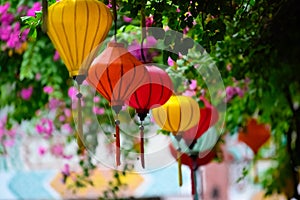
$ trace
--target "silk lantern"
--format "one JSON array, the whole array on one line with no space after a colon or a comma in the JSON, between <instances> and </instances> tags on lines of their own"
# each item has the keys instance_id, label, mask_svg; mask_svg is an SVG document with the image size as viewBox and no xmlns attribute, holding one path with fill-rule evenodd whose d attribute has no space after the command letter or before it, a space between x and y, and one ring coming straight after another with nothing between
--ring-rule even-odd
<instances>
[{"instance_id":1,"label":"silk lantern","mask_svg":"<svg viewBox=\"0 0 300 200\"><path fill-rule=\"evenodd\" d=\"M252 118L248 120L247 125L244 131L239 132L238 136L238 140L243 142L249 146L255 154L257 154L259 150L267 141L270 137L270 126L265 124L259 124L256 119Z\"/></svg>"},{"instance_id":2,"label":"silk lantern","mask_svg":"<svg viewBox=\"0 0 300 200\"><path fill-rule=\"evenodd\" d=\"M141 140L140 144L141 160L142 167L144 168L145 164L144 157L144 129L143 122L148 113L150 109L161 106L167 102L173 93L173 84L171 79L167 73L163 70L156 66L152 65L147 65L149 66L145 66L147 71L146 75L145 84L138 88L131 96L128 103L130 106L134 108L141 122L140 127L140 136Z\"/></svg>"},{"instance_id":3,"label":"silk lantern","mask_svg":"<svg viewBox=\"0 0 300 200\"><path fill-rule=\"evenodd\" d=\"M200 166L203 166L211 162L214 158L216 154L214 150L212 150L205 153L203 157L200 157L196 154L192 154L182 153L181 156L181 160L182 164L186 165L189 167L191 174L190 172L191 178L191 192L193 196L197 196L197 192L196 173L197 171ZM177 152L175 148L171 143L169 146L169 147L171 154L176 160L177 158Z\"/></svg>"},{"instance_id":4,"label":"silk lantern","mask_svg":"<svg viewBox=\"0 0 300 200\"><path fill-rule=\"evenodd\" d=\"M124 104L129 99L131 94L139 87L144 83L146 76L147 71L143 64L138 60L129 52L125 49L123 43L109 42L106 49L98 56L95 59L92 63L90 68L88 72L87 81L105 98L109 101L112 108L116 114L115 127L116 125L116 163L118 167L120 164L120 128L119 126L120 122L118 119L118 115Z\"/></svg>"},{"instance_id":5,"label":"silk lantern","mask_svg":"<svg viewBox=\"0 0 300 200\"><path fill-rule=\"evenodd\" d=\"M82 118L81 107L81 101L82 95L80 91L80 86L86 77L87 69L90 65L96 54L96 48L106 37L112 25L112 16L110 11L105 4L96 0L61 0L47 7L47 1L43 0L43 30L46 31L51 41L58 52L69 72L69 75L78 83L78 94L76 95L78 99L78 130L77 139L78 145L81 151L84 149L82 140L83 138Z\"/></svg>"},{"instance_id":6,"label":"silk lantern","mask_svg":"<svg viewBox=\"0 0 300 200\"><path fill-rule=\"evenodd\" d=\"M215 156L215 151L214 148L219 138L219 135L216 128L212 126L203 134L198 138L194 140L196 141L193 146L187 144L185 140L181 140L178 142L176 138L173 136L171 136L171 141L173 146L177 149L181 149L181 160L185 159L188 163L191 160L193 164L192 166L196 169L201 165L204 165L206 161L209 162L213 158L212 151ZM197 195L195 192L196 183L195 182L195 176L194 171L191 170L191 177L192 195ZM211 156L212 156L210 160L205 160ZM183 164L185 164L186 161L182 161ZM191 158L186 158L186 156L188 156Z\"/></svg>"},{"instance_id":7,"label":"silk lantern","mask_svg":"<svg viewBox=\"0 0 300 200\"><path fill-rule=\"evenodd\" d=\"M152 114L155 121L163 130L170 131L176 137L179 142L183 131L185 131L196 125L200 119L200 115L198 103L194 99L190 97L178 95L179 96L172 95L168 101L164 105L157 108L152 109ZM178 172L179 184L181 187L182 183L181 161L180 156L180 149L178 149Z\"/></svg>"},{"instance_id":8,"label":"silk lantern","mask_svg":"<svg viewBox=\"0 0 300 200\"><path fill-rule=\"evenodd\" d=\"M203 107L200 107L200 115L201 117L197 125L186 131L182 135L182 137L188 145L194 145L194 144L198 138L202 136L206 131L218 121L219 117L218 111L215 107L211 105L207 99L205 97L201 96L199 99L204 103Z\"/></svg>"}]
</instances>

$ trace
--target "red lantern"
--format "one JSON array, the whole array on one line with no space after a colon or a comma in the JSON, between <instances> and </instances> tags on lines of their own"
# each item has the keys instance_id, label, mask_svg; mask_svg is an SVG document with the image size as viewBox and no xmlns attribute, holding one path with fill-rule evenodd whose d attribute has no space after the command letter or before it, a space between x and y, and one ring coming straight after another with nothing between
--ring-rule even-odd
<instances>
[{"instance_id":1,"label":"red lantern","mask_svg":"<svg viewBox=\"0 0 300 200\"><path fill-rule=\"evenodd\" d=\"M256 154L264 143L268 142L267 141L270 137L270 126L269 126L265 124L258 124L256 120L256 119L251 118L248 122L245 131L239 132L238 136L238 140L243 142L247 144L253 151Z\"/></svg>"},{"instance_id":2,"label":"red lantern","mask_svg":"<svg viewBox=\"0 0 300 200\"><path fill-rule=\"evenodd\" d=\"M148 113L150 109L160 106L164 104L168 101L171 96L173 92L173 84L170 78L167 73L158 67L151 65L146 67L147 72L146 75L146 79L145 84L138 88L131 96L128 103L131 107L135 108L136 112L139 117L141 122L140 129L140 135L141 141L140 145L141 159L142 166L144 169L144 134L143 130L144 130L143 122Z\"/></svg>"},{"instance_id":3,"label":"red lantern","mask_svg":"<svg viewBox=\"0 0 300 200\"><path fill-rule=\"evenodd\" d=\"M198 125L197 125L186 131L182 135L182 137L188 145L193 145L197 139L203 135L206 131L218 121L219 115L217 109L208 102L209 101L202 96L201 95L200 100L204 103L204 107L200 108L200 119Z\"/></svg>"},{"instance_id":4,"label":"red lantern","mask_svg":"<svg viewBox=\"0 0 300 200\"><path fill-rule=\"evenodd\" d=\"M109 101L113 109L117 115L115 122L116 130L116 162L117 166L120 165L120 138L119 134L120 130L119 125L118 114L122 108L124 102L128 100L130 96L139 86L143 84L147 73L146 69L141 62L137 60L134 56L125 49L123 44L114 42L109 42L107 47L100 55L96 57L91 66L88 73L87 81L104 97Z\"/></svg>"},{"instance_id":5,"label":"red lantern","mask_svg":"<svg viewBox=\"0 0 300 200\"><path fill-rule=\"evenodd\" d=\"M190 168L191 174L191 181L192 195L195 195L196 193L196 184L195 173L198 168L198 167L203 166L211 162L214 158L216 154L215 151L211 150L210 151L202 152L201 153L202 156L200 158L199 154L191 154L183 153L180 155L182 164L186 165ZM179 159L177 157L177 151L173 146L171 143L169 146L171 154L175 159Z\"/></svg>"}]
</instances>

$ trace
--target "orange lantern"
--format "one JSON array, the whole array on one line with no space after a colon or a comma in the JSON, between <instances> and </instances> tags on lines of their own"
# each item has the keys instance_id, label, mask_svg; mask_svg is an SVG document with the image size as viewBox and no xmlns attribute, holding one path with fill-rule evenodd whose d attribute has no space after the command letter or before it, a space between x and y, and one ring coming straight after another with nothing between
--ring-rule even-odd
<instances>
[{"instance_id":1,"label":"orange lantern","mask_svg":"<svg viewBox=\"0 0 300 200\"><path fill-rule=\"evenodd\" d=\"M139 86L143 85L147 73L146 69L141 62L125 49L123 44L114 42L109 42L107 47L100 55L96 57L91 66L88 72L87 81L104 97L109 101L113 109L117 115L117 119L115 120L116 130L116 164L120 166L120 135L118 115L124 104L124 102L128 100L130 96Z\"/></svg>"},{"instance_id":2,"label":"orange lantern","mask_svg":"<svg viewBox=\"0 0 300 200\"><path fill-rule=\"evenodd\" d=\"M256 155L257 154L262 145L265 144L270 137L270 126L265 124L258 124L256 119L252 118L248 120L245 130L241 132L239 132L238 136L238 140L243 142L249 146L253 151Z\"/></svg>"}]
</instances>

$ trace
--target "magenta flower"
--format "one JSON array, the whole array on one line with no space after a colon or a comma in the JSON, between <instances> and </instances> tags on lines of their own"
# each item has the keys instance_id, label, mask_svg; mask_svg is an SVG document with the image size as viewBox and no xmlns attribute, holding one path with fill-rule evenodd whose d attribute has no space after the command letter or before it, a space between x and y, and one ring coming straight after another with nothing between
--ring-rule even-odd
<instances>
[{"instance_id":1,"label":"magenta flower","mask_svg":"<svg viewBox=\"0 0 300 200\"><path fill-rule=\"evenodd\" d=\"M66 117L70 117L71 115L71 110L67 108L65 108L64 111L64 113Z\"/></svg>"},{"instance_id":2,"label":"magenta flower","mask_svg":"<svg viewBox=\"0 0 300 200\"><path fill-rule=\"evenodd\" d=\"M236 93L235 87L229 86L227 86L225 90L226 92L226 100L225 98L226 102L227 102L231 100Z\"/></svg>"},{"instance_id":3,"label":"magenta flower","mask_svg":"<svg viewBox=\"0 0 300 200\"><path fill-rule=\"evenodd\" d=\"M0 5L0 15L2 15L7 12L10 6L10 4L11 3L7 2L3 5Z\"/></svg>"},{"instance_id":4,"label":"magenta flower","mask_svg":"<svg viewBox=\"0 0 300 200\"><path fill-rule=\"evenodd\" d=\"M63 175L68 176L70 175L70 166L67 164L65 164L64 167L61 172L62 172Z\"/></svg>"},{"instance_id":5,"label":"magenta flower","mask_svg":"<svg viewBox=\"0 0 300 200\"><path fill-rule=\"evenodd\" d=\"M61 144L54 144L53 147L52 145L50 150L53 155L56 156L61 157L59 156L63 157L64 156L63 149L64 151L64 146Z\"/></svg>"},{"instance_id":6,"label":"magenta flower","mask_svg":"<svg viewBox=\"0 0 300 200\"><path fill-rule=\"evenodd\" d=\"M58 61L60 58L60 56L57 50L56 50L53 56L53 60L56 61Z\"/></svg>"},{"instance_id":7,"label":"magenta flower","mask_svg":"<svg viewBox=\"0 0 300 200\"><path fill-rule=\"evenodd\" d=\"M31 86L27 88L24 88L21 90L20 95L23 100L29 100L30 99L33 92L33 87Z\"/></svg>"},{"instance_id":8,"label":"magenta flower","mask_svg":"<svg viewBox=\"0 0 300 200\"><path fill-rule=\"evenodd\" d=\"M167 61L169 66L173 66L174 64L174 62L171 57L170 58L169 56Z\"/></svg>"},{"instance_id":9,"label":"magenta flower","mask_svg":"<svg viewBox=\"0 0 300 200\"><path fill-rule=\"evenodd\" d=\"M94 103L98 103L100 101L100 97L98 96L94 96L93 101Z\"/></svg>"},{"instance_id":10,"label":"magenta flower","mask_svg":"<svg viewBox=\"0 0 300 200\"><path fill-rule=\"evenodd\" d=\"M49 104L48 105L50 110L53 110L57 108L61 105L62 102L59 100L55 98L51 98L49 101Z\"/></svg>"},{"instance_id":11,"label":"magenta flower","mask_svg":"<svg viewBox=\"0 0 300 200\"><path fill-rule=\"evenodd\" d=\"M12 32L12 27L9 25L2 24L0 27L0 39L4 41L6 41L10 38L11 30Z\"/></svg>"},{"instance_id":12,"label":"magenta flower","mask_svg":"<svg viewBox=\"0 0 300 200\"><path fill-rule=\"evenodd\" d=\"M54 90L53 87L49 86L45 86L43 89L43 91L47 94L51 94L53 91Z\"/></svg>"},{"instance_id":13,"label":"magenta flower","mask_svg":"<svg viewBox=\"0 0 300 200\"><path fill-rule=\"evenodd\" d=\"M36 2L32 5L34 6L27 11L27 16L31 16L35 17L35 13L36 11L40 11L42 8L42 6L40 2Z\"/></svg>"},{"instance_id":14,"label":"magenta flower","mask_svg":"<svg viewBox=\"0 0 300 200\"><path fill-rule=\"evenodd\" d=\"M235 87L236 94L240 97L243 97L244 96L244 92L241 88L237 87Z\"/></svg>"},{"instance_id":15,"label":"magenta flower","mask_svg":"<svg viewBox=\"0 0 300 200\"><path fill-rule=\"evenodd\" d=\"M10 13L2 13L4 14L0 15L0 20L3 25L7 25L11 24L14 20L14 15Z\"/></svg>"},{"instance_id":16,"label":"magenta flower","mask_svg":"<svg viewBox=\"0 0 300 200\"><path fill-rule=\"evenodd\" d=\"M189 86L190 91L191 90L195 90L197 87L197 80L191 80L191 82Z\"/></svg>"},{"instance_id":17,"label":"magenta flower","mask_svg":"<svg viewBox=\"0 0 300 200\"><path fill-rule=\"evenodd\" d=\"M127 23L130 23L132 20L132 18L125 16L123 16L123 21Z\"/></svg>"},{"instance_id":18,"label":"magenta flower","mask_svg":"<svg viewBox=\"0 0 300 200\"><path fill-rule=\"evenodd\" d=\"M94 114L103 115L105 111L105 109L103 108L99 108L101 107L94 106L93 108L93 112Z\"/></svg>"},{"instance_id":19,"label":"magenta flower","mask_svg":"<svg viewBox=\"0 0 300 200\"><path fill-rule=\"evenodd\" d=\"M68 123L66 123L62 125L61 128L62 132L65 132L70 134L74 131L73 130L70 124Z\"/></svg>"},{"instance_id":20,"label":"magenta flower","mask_svg":"<svg viewBox=\"0 0 300 200\"><path fill-rule=\"evenodd\" d=\"M152 15L148 16L150 17L146 17L146 27L151 27L153 24L154 20Z\"/></svg>"},{"instance_id":21,"label":"magenta flower","mask_svg":"<svg viewBox=\"0 0 300 200\"><path fill-rule=\"evenodd\" d=\"M45 154L46 152L46 148L42 146L39 146L38 151L39 155L41 156Z\"/></svg>"},{"instance_id":22,"label":"magenta flower","mask_svg":"<svg viewBox=\"0 0 300 200\"><path fill-rule=\"evenodd\" d=\"M45 138L48 138L53 135L52 134L54 130L54 125L52 120L46 118L42 118L40 123L38 124L37 124L35 128L39 135L40 134L45 136Z\"/></svg>"},{"instance_id":23,"label":"magenta flower","mask_svg":"<svg viewBox=\"0 0 300 200\"><path fill-rule=\"evenodd\" d=\"M71 86L68 91L68 96L73 100L75 97L76 99L77 89L73 86Z\"/></svg>"},{"instance_id":24,"label":"magenta flower","mask_svg":"<svg viewBox=\"0 0 300 200\"><path fill-rule=\"evenodd\" d=\"M35 80L39 81L41 79L41 75L42 74L38 73L35 75Z\"/></svg>"},{"instance_id":25,"label":"magenta flower","mask_svg":"<svg viewBox=\"0 0 300 200\"><path fill-rule=\"evenodd\" d=\"M66 117L64 115L60 115L59 118L60 123L61 122L65 121Z\"/></svg>"}]
</instances>

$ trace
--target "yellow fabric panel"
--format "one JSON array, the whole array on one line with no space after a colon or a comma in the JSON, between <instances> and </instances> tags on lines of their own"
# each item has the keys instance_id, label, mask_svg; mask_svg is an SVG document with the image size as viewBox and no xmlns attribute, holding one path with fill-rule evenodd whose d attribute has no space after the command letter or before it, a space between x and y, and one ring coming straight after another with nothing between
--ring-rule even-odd
<instances>
[{"instance_id":1,"label":"yellow fabric panel","mask_svg":"<svg viewBox=\"0 0 300 200\"><path fill-rule=\"evenodd\" d=\"M110 11L105 4L96 0L62 0L51 5L48 9L48 35L55 47L57 49L71 76L75 76L87 72L85 71L81 72L80 67L88 68L95 56L94 52L90 55L93 50L105 39L112 25L112 16Z\"/></svg>"},{"instance_id":2,"label":"yellow fabric panel","mask_svg":"<svg viewBox=\"0 0 300 200\"><path fill-rule=\"evenodd\" d=\"M173 134L177 134L178 132L185 131L189 129L198 124L200 117L200 113L198 104L193 98L185 96L177 96L173 95L165 104L157 108L152 109L152 114L155 121L163 130L169 131L173 133Z\"/></svg>"}]
</instances>

